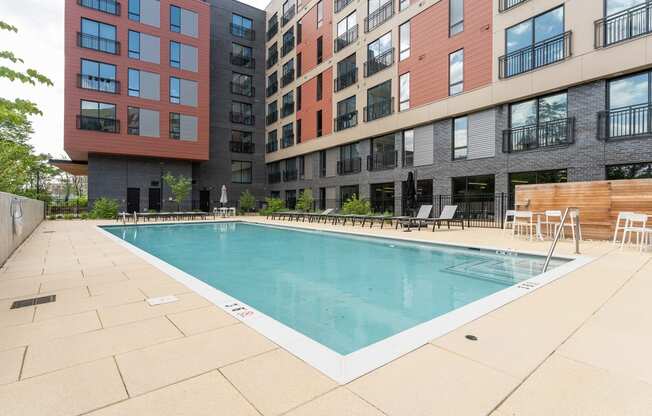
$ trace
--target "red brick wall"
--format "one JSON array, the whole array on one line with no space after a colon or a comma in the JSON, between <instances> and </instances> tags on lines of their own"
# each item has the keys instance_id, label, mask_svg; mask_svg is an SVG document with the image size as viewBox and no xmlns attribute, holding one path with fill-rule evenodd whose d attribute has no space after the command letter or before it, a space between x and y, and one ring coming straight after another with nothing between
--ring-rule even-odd
<instances>
[{"instance_id":1,"label":"red brick wall","mask_svg":"<svg viewBox=\"0 0 652 416\"><path fill-rule=\"evenodd\" d=\"M333 125L332 106L333 81L332 72L332 68L329 68L322 73L323 81L323 91L322 100L316 101L317 80L317 76L307 81L301 86L302 92L302 106L296 115L297 120L301 120L302 128L302 135L301 140L304 142L316 138L317 129L316 118L317 111L322 110L322 135L325 136L331 134Z\"/></svg>"},{"instance_id":2,"label":"red brick wall","mask_svg":"<svg viewBox=\"0 0 652 416\"><path fill-rule=\"evenodd\" d=\"M333 49L333 41L332 37L333 29L333 15L332 10L333 4L333 0L322 0L323 4L324 15L323 24L317 29L317 5L313 6L301 19L302 25L302 41L297 45L296 50L297 54L301 52L302 60L302 73L306 73L317 66L317 40L321 35L323 39L323 62L332 57Z\"/></svg>"},{"instance_id":3,"label":"red brick wall","mask_svg":"<svg viewBox=\"0 0 652 416\"><path fill-rule=\"evenodd\" d=\"M449 0L443 0L411 18L411 52L410 57L399 63L399 75L410 71L410 105L415 107L448 97L449 54L464 47L464 90L466 91L487 85L491 82L492 70L492 1L466 1L464 13L464 31L450 38L448 37L449 23L448 18ZM397 60L399 54L397 49Z\"/></svg>"},{"instance_id":4,"label":"red brick wall","mask_svg":"<svg viewBox=\"0 0 652 416\"><path fill-rule=\"evenodd\" d=\"M161 0L160 28L130 21L127 12L127 1L121 1L122 11L120 17L79 6L76 0L65 0L65 40L64 149L73 160L86 160L89 153L114 154L196 160L209 160L209 88L210 16L208 4L197 0ZM119 134L80 130L76 129L76 117L80 112L80 99L116 104L117 117L121 125ZM113 55L77 47L77 33L81 28L81 17L87 18L116 26L121 55ZM89 59L116 65L116 75L120 83L120 94L109 94L77 88L77 76L81 68L81 58ZM132 106L160 111L160 137L154 138L127 135L127 106ZM160 37L160 65L153 64L128 58L128 29ZM128 71L130 67L160 74L160 102L128 96ZM169 31L169 7L171 3L199 14L199 38L194 38ZM170 75L198 82L198 108L169 103L169 79ZM183 71L169 66L169 40L175 40L198 48L198 72ZM169 139L169 112L175 112L198 117L198 141L192 142Z\"/></svg>"}]
</instances>

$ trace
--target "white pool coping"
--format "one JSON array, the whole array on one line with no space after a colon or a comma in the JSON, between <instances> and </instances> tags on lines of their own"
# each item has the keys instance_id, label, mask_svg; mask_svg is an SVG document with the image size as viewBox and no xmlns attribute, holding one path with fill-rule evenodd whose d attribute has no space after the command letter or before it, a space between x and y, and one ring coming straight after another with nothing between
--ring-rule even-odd
<instances>
[{"instance_id":1,"label":"white pool coping","mask_svg":"<svg viewBox=\"0 0 652 416\"><path fill-rule=\"evenodd\" d=\"M555 256L555 258L572 260L556 268L504 289L346 355L342 355L272 318L239 300L219 290L118 237L98 226L98 230L106 236L194 291L237 319L309 364L340 384L345 384L387 363L408 353L449 332L529 293L591 262L594 258L587 256ZM336 231L277 225L253 221L234 221L227 222L238 222L279 228L341 234L456 248L474 248L502 253L542 256L542 253L523 251L513 251L483 246L446 243L407 237L385 236L362 232L351 232L345 229ZM128 227L139 226L176 225L175 223L162 224L141 224L119 225ZM192 223L193 224L227 223L225 221L209 222ZM189 221L178 225L191 224Z\"/></svg>"}]
</instances>

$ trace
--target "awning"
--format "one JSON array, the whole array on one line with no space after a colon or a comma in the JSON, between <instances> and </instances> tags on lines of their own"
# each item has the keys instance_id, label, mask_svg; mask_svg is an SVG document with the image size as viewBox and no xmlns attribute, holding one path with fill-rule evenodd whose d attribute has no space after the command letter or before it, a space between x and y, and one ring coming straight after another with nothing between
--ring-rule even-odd
<instances>
[{"instance_id":1,"label":"awning","mask_svg":"<svg viewBox=\"0 0 652 416\"><path fill-rule=\"evenodd\" d=\"M48 163L58 168L75 176L88 176L88 161L77 161L54 159L50 159Z\"/></svg>"}]
</instances>

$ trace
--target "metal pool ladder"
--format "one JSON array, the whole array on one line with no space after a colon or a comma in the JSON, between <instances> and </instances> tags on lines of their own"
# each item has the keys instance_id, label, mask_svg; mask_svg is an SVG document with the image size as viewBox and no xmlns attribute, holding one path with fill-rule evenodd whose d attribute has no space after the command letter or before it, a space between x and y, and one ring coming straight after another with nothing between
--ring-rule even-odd
<instances>
[{"instance_id":1,"label":"metal pool ladder","mask_svg":"<svg viewBox=\"0 0 652 416\"><path fill-rule=\"evenodd\" d=\"M580 254L579 242L581 237L580 231L579 218L579 208L569 207L565 210L558 228L556 230L555 235L550 248L547 255L542 271L543 274L548 270L549 263L556 247L558 240L562 232L564 224L569 213L575 219L572 223L574 230L575 254Z\"/></svg>"}]
</instances>

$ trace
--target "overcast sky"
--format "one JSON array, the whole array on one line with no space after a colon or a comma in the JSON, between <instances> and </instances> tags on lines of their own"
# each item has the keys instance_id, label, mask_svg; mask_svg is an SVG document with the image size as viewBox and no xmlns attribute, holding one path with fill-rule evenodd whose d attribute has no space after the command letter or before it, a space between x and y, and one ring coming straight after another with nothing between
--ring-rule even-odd
<instances>
[{"instance_id":1,"label":"overcast sky","mask_svg":"<svg viewBox=\"0 0 652 416\"><path fill-rule=\"evenodd\" d=\"M0 31L0 50L9 50L26 62L22 69L33 68L45 74L55 83L53 87L27 85L0 79L0 96L7 99L22 98L36 102L45 115L33 117L34 134L31 142L38 152L48 153L57 158L66 156L63 149L64 35L63 28L64 0L24 0L18 1L0 0L0 20L17 27L18 33ZM263 9L270 0L244 0L243 2ZM5 60L0 65L6 65Z\"/></svg>"}]
</instances>

